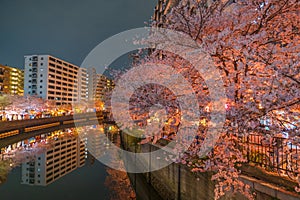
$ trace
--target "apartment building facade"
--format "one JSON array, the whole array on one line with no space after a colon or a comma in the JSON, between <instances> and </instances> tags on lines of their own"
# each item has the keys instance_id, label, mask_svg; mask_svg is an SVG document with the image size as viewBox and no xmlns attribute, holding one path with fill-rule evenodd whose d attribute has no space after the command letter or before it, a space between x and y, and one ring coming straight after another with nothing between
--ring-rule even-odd
<instances>
[{"instance_id":1,"label":"apartment building facade","mask_svg":"<svg viewBox=\"0 0 300 200\"><path fill-rule=\"evenodd\" d=\"M88 82L89 80L88 76L88 72L86 68L79 68L79 71L77 79L78 81L78 101L80 102L89 100L88 99Z\"/></svg>"},{"instance_id":2,"label":"apartment building facade","mask_svg":"<svg viewBox=\"0 0 300 200\"><path fill-rule=\"evenodd\" d=\"M81 140L78 136L76 137L67 137L59 138L53 143L53 147L49 148L46 152L36 156L34 160L22 163L22 179L21 184L45 186L50 184L57 180L63 176L85 165L86 153L86 140Z\"/></svg>"},{"instance_id":3,"label":"apartment building facade","mask_svg":"<svg viewBox=\"0 0 300 200\"><path fill-rule=\"evenodd\" d=\"M105 101L108 94L113 90L114 86L115 86L113 81L109 79L105 76L101 74L97 74L97 84L96 88L95 99L97 99L104 102Z\"/></svg>"},{"instance_id":4,"label":"apartment building facade","mask_svg":"<svg viewBox=\"0 0 300 200\"><path fill-rule=\"evenodd\" d=\"M82 69L75 65L61 59L48 55L28 55L24 57L24 95L33 95L44 99L57 101L56 102L57 105L66 104L70 104L73 102L77 102L84 99L86 95L87 81L86 75L86 70Z\"/></svg>"},{"instance_id":5,"label":"apartment building facade","mask_svg":"<svg viewBox=\"0 0 300 200\"><path fill-rule=\"evenodd\" d=\"M109 92L111 92L115 86L114 81L108 78L102 74L97 74L95 68L88 68L88 99L91 100L97 101L98 100L104 102Z\"/></svg>"},{"instance_id":6,"label":"apartment building facade","mask_svg":"<svg viewBox=\"0 0 300 200\"><path fill-rule=\"evenodd\" d=\"M107 93L109 93L114 87L114 82L101 74L97 74L95 68L82 68L58 58L48 55L28 55L24 57L24 95L30 95L40 97L47 100L51 100L55 101L57 105L68 104L91 100L95 100L104 101Z\"/></svg>"},{"instance_id":7,"label":"apartment building facade","mask_svg":"<svg viewBox=\"0 0 300 200\"><path fill-rule=\"evenodd\" d=\"M158 0L158 2L156 6L155 5L154 13L151 20L156 21L156 26L159 27L163 27L165 22L164 17L171 9L172 7L176 6L179 2L179 0Z\"/></svg>"},{"instance_id":8,"label":"apartment building facade","mask_svg":"<svg viewBox=\"0 0 300 200\"><path fill-rule=\"evenodd\" d=\"M5 66L0 64L0 94L5 94L18 95L22 96L24 93L23 87L24 83L24 71L20 69L8 66Z\"/></svg>"}]
</instances>

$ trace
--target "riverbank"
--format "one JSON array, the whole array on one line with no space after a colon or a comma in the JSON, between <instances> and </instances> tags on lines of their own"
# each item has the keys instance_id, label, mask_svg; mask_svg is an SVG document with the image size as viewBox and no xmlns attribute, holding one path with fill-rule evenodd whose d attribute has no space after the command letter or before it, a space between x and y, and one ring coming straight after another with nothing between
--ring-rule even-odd
<instances>
[{"instance_id":1,"label":"riverbank","mask_svg":"<svg viewBox=\"0 0 300 200\"><path fill-rule=\"evenodd\" d=\"M202 172L194 173L185 165L177 163L171 163L171 164L158 170L145 173L142 174L146 180L148 184L150 184L164 200L210 200L215 198L214 193L215 184L211 179L213 172ZM269 180L270 176L266 176L263 171L258 171L254 168L244 167L246 173L241 175L240 179L252 187L252 191L256 194L256 199L272 200L277 199L288 200L286 199L296 200L300 200L300 195L295 192L291 191L294 185L293 183L286 183L289 188L278 186L277 182L271 183ZM138 153L154 152L161 148L161 147L155 144L142 144L144 145L137 144L136 139L125 133L121 133L122 142L125 150ZM229 194L220 199L226 199L243 200L247 198L239 194L235 195ZM140 160L135 162L148 163L149 165L149 162L145 160ZM132 158L133 162L137 158ZM278 177L276 179L280 179L283 177Z\"/></svg>"}]
</instances>

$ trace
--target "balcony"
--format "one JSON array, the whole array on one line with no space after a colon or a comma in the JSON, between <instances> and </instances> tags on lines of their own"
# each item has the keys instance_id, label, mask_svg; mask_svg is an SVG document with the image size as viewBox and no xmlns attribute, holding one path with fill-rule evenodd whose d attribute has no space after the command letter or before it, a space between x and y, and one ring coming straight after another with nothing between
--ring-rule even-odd
<instances>
[{"instance_id":1,"label":"balcony","mask_svg":"<svg viewBox=\"0 0 300 200\"><path fill-rule=\"evenodd\" d=\"M37 67L37 62L33 62L32 65L32 67Z\"/></svg>"}]
</instances>

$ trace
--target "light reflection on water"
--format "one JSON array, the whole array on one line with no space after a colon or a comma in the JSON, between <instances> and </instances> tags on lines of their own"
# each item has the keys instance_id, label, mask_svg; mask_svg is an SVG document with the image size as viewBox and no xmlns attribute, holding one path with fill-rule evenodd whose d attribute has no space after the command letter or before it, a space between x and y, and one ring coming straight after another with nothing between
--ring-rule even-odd
<instances>
[{"instance_id":1,"label":"light reflection on water","mask_svg":"<svg viewBox=\"0 0 300 200\"><path fill-rule=\"evenodd\" d=\"M103 165L95 159L92 155L88 153L87 148L95 153L104 151L98 143L106 141L97 141L97 135L88 136L82 135L79 137L78 132L83 133L82 129L103 129L103 126L90 126L88 127L82 127L80 132L74 128L62 130L44 134L18 142L1 149L0 160L0 182L3 182L0 186L0 199L58 199L56 200L65 199L112 199L116 200L121 199L135 199L135 193L130 184L130 181L126 173L111 169ZM118 138L118 134L105 132L107 138L116 143L120 141Z\"/></svg>"}]
</instances>

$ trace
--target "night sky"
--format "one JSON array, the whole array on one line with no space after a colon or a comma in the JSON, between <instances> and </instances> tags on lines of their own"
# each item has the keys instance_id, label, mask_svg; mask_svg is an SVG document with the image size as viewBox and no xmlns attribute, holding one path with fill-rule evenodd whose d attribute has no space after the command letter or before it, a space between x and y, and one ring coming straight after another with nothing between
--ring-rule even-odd
<instances>
[{"instance_id":1,"label":"night sky","mask_svg":"<svg viewBox=\"0 0 300 200\"><path fill-rule=\"evenodd\" d=\"M149 22L154 10L157 0L88 0L84 1L80 0L8 0L0 0L0 64L12 66L12 67L23 68L23 56L33 54L49 54L80 66L83 60L94 47L107 38L122 31L134 28L145 26L145 22Z\"/></svg>"}]
</instances>

